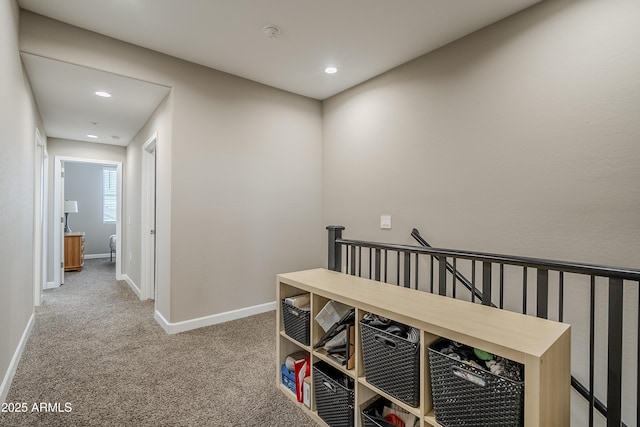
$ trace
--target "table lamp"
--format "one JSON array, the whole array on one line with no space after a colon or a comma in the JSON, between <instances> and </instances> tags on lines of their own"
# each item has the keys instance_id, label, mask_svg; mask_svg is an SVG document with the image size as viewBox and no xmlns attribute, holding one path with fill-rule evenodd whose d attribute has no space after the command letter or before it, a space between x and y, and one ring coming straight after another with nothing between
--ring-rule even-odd
<instances>
[{"instance_id":1,"label":"table lamp","mask_svg":"<svg viewBox=\"0 0 640 427\"><path fill-rule=\"evenodd\" d=\"M69 226L68 219L68 214L71 213L77 213L78 211L77 201L65 201L64 203L65 221L65 233L69 233L72 232Z\"/></svg>"}]
</instances>

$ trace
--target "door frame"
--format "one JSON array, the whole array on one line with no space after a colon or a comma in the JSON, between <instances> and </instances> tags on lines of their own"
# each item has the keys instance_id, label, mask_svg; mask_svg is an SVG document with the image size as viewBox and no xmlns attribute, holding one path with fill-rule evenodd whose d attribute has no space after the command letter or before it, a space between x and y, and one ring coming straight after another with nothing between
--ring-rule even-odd
<instances>
[{"instance_id":1,"label":"door frame","mask_svg":"<svg viewBox=\"0 0 640 427\"><path fill-rule=\"evenodd\" d=\"M157 247L156 243L157 239L156 205L157 195L156 172L156 161L158 142L158 132L156 131L147 140L142 146L141 155L142 164L141 177L141 289L141 299L156 299L157 277Z\"/></svg>"},{"instance_id":2,"label":"door frame","mask_svg":"<svg viewBox=\"0 0 640 427\"><path fill-rule=\"evenodd\" d=\"M42 295L43 291L47 286L48 273L47 268L47 235L48 229L47 225L48 213L48 154L46 144L38 127L35 127L35 134L34 178L34 254L33 258L34 302L34 306L40 306L42 302Z\"/></svg>"},{"instance_id":3,"label":"door frame","mask_svg":"<svg viewBox=\"0 0 640 427\"><path fill-rule=\"evenodd\" d=\"M63 178L62 174L63 166L63 162L88 163L116 166L117 172L117 192L116 197L117 201L116 218L116 280L123 280L121 269L122 221L122 161L115 161L99 159L82 158L65 156L54 156L54 167L54 219L60 218L60 223L54 220L53 238L53 250L54 282L57 287L64 283L64 279L63 268L55 268L58 266L62 266L63 248L64 241L63 236L64 215L61 197L63 190L62 186ZM105 241L105 246L109 243Z\"/></svg>"}]
</instances>

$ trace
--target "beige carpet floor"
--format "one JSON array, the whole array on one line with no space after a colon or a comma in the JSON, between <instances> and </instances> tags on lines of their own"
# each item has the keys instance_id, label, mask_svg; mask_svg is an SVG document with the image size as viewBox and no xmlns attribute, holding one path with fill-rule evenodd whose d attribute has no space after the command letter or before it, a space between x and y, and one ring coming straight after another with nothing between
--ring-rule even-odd
<instances>
[{"instance_id":1,"label":"beige carpet floor","mask_svg":"<svg viewBox=\"0 0 640 427\"><path fill-rule=\"evenodd\" d=\"M170 336L153 319L154 302L139 300L125 282L115 280L115 265L104 259L86 260L84 271L66 273L64 287L45 291L43 306L37 308L34 327L19 364L6 403L26 403L27 412L0 413L0 426L275 426L300 427L317 425L275 387L275 311Z\"/></svg>"}]
</instances>

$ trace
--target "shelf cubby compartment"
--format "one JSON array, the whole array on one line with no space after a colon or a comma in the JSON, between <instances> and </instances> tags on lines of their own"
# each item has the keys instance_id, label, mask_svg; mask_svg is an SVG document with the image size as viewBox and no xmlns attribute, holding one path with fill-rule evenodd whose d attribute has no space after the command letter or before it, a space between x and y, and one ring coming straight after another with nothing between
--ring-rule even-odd
<instances>
[{"instance_id":1,"label":"shelf cubby compartment","mask_svg":"<svg viewBox=\"0 0 640 427\"><path fill-rule=\"evenodd\" d=\"M356 356L355 351L356 347L355 338L355 324L354 326L353 332L347 331L353 335L350 341L350 354L354 356L345 364L342 364L331 357L327 351L322 347L313 350L316 357L334 367L354 379L356 378L355 369L355 360ZM320 295L312 294L312 329L313 333L311 338L312 346L321 341L326 331L324 329L318 322L316 319L317 316L331 300ZM348 308L353 309L353 307Z\"/></svg>"}]
</instances>

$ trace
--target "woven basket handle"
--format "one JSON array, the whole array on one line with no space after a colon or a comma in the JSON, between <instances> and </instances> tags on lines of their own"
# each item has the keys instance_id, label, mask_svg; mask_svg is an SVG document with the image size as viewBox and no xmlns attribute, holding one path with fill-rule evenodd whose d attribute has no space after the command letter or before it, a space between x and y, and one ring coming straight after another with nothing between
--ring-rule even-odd
<instances>
[{"instance_id":1,"label":"woven basket handle","mask_svg":"<svg viewBox=\"0 0 640 427\"><path fill-rule=\"evenodd\" d=\"M453 366L452 369L454 375L462 379L481 387L486 387L486 381L478 375L466 370L456 366Z\"/></svg>"},{"instance_id":2,"label":"woven basket handle","mask_svg":"<svg viewBox=\"0 0 640 427\"><path fill-rule=\"evenodd\" d=\"M396 347L396 342L388 338L381 335L376 334L373 339L389 347L394 348Z\"/></svg>"},{"instance_id":3,"label":"woven basket handle","mask_svg":"<svg viewBox=\"0 0 640 427\"><path fill-rule=\"evenodd\" d=\"M289 313L297 317L299 317L300 314L298 314L300 313L292 309L289 309Z\"/></svg>"},{"instance_id":4,"label":"woven basket handle","mask_svg":"<svg viewBox=\"0 0 640 427\"><path fill-rule=\"evenodd\" d=\"M322 383L326 388L335 393L336 391L336 389L334 385L326 381L322 381L324 382Z\"/></svg>"}]
</instances>

